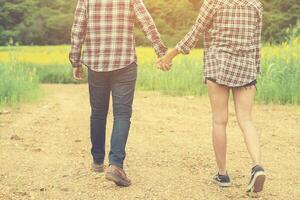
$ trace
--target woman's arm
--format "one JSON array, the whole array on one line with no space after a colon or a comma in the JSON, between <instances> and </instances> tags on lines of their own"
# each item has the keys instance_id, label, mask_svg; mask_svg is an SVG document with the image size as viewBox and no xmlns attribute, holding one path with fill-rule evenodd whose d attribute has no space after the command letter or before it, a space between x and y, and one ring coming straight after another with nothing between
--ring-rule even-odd
<instances>
[{"instance_id":1,"label":"woman's arm","mask_svg":"<svg viewBox=\"0 0 300 200\"><path fill-rule=\"evenodd\" d=\"M189 54L192 48L194 48L196 44L199 40L200 38L200 34L208 29L211 24L214 15L216 10L217 0L204 0L204 2L201 7L196 21L192 28L179 43L175 47L180 53L185 54Z\"/></svg>"},{"instance_id":2,"label":"woman's arm","mask_svg":"<svg viewBox=\"0 0 300 200\"><path fill-rule=\"evenodd\" d=\"M170 70L172 61L178 54L189 54L191 50L196 44L199 41L201 32L203 32L208 29L211 23L213 16L214 15L216 10L215 8L218 0L204 0L204 2L201 7L196 21L191 30L185 36L176 46L175 48L170 51L170 52L160 59L159 59L157 63L158 67L159 68L165 71Z\"/></svg>"}]
</instances>

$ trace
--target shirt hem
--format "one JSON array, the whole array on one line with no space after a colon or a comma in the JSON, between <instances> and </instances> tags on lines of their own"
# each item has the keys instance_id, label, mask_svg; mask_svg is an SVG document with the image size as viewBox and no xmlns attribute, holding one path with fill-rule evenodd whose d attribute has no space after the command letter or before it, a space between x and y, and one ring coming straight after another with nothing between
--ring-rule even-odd
<instances>
[{"instance_id":1,"label":"shirt hem","mask_svg":"<svg viewBox=\"0 0 300 200\"><path fill-rule=\"evenodd\" d=\"M127 64L122 65L118 66L113 66L106 69L101 69L101 67L89 66L87 64L83 63L82 64L92 71L97 72L110 72L119 70L127 67L134 63L137 63L137 60L136 59L132 61Z\"/></svg>"},{"instance_id":2,"label":"shirt hem","mask_svg":"<svg viewBox=\"0 0 300 200\"><path fill-rule=\"evenodd\" d=\"M254 78L252 81L252 79L246 82L247 83L239 84L229 84L223 81L218 80L217 78L206 76L204 76L203 81L204 84L207 84L207 80L211 79L215 80L215 84L216 82L217 84L231 88L238 88L243 87L256 81L257 84L257 78Z\"/></svg>"}]
</instances>

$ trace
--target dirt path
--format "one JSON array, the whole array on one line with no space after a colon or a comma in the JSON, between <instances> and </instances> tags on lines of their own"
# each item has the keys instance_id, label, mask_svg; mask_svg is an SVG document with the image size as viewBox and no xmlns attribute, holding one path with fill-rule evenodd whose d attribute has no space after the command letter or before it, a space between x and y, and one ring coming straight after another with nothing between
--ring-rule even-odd
<instances>
[{"instance_id":1,"label":"dirt path","mask_svg":"<svg viewBox=\"0 0 300 200\"><path fill-rule=\"evenodd\" d=\"M44 100L37 104L25 105L12 114L0 115L0 200L13 199L19 200L23 199L88 200L124 200L135 200L139 199L152 200L219 199L248 199L244 191L248 181L250 162L242 137L237 125L232 107L230 113L228 160L228 169L233 181L233 187L226 189L220 189L211 182L211 178L216 171L211 143L209 102L207 98L170 97L151 92L138 92L135 101L133 122L127 150L128 154L126 168L133 182L133 186L129 188L118 188L104 179L104 175L90 172L89 112L87 89L87 85L45 85L44 88L47 94ZM299 199L300 193L300 107L292 106L274 106L256 105L255 120L259 130L262 134L263 158L265 167L268 171L268 178L264 193L262 193L260 199L276 200L287 199ZM108 129L111 130L111 122Z\"/></svg>"}]
</instances>

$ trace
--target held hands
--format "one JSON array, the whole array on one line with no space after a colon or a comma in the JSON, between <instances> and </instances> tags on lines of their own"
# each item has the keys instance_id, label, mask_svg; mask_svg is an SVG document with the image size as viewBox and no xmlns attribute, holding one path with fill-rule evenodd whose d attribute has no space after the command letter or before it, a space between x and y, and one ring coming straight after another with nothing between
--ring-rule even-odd
<instances>
[{"instance_id":1,"label":"held hands","mask_svg":"<svg viewBox=\"0 0 300 200\"><path fill-rule=\"evenodd\" d=\"M172 66L172 62L173 60L179 53L176 49L172 49L174 50L169 51L166 55L158 59L157 63L156 64L158 69L165 71L167 71L171 70ZM84 80L84 71L82 66L74 68L73 69L73 78L76 80L80 81Z\"/></svg>"},{"instance_id":2,"label":"held hands","mask_svg":"<svg viewBox=\"0 0 300 200\"><path fill-rule=\"evenodd\" d=\"M172 67L172 57L171 59L170 55L166 54L166 55L158 59L157 63L156 64L158 69L162 70L163 71L169 71Z\"/></svg>"},{"instance_id":3,"label":"held hands","mask_svg":"<svg viewBox=\"0 0 300 200\"><path fill-rule=\"evenodd\" d=\"M164 71L169 71L172 67L172 63L173 59L180 53L175 49L174 49L170 51L166 54L166 55L158 59L157 63L156 64L158 69L160 69Z\"/></svg>"}]
</instances>

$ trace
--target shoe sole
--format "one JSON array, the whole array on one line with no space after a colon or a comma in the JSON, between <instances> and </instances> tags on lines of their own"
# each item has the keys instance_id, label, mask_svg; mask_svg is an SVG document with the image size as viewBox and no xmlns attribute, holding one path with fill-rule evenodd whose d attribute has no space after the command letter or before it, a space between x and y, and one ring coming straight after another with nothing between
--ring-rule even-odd
<instances>
[{"instance_id":1,"label":"shoe sole","mask_svg":"<svg viewBox=\"0 0 300 200\"><path fill-rule=\"evenodd\" d=\"M231 185L231 183L221 183L215 180L213 180L214 183L221 187L230 187Z\"/></svg>"},{"instance_id":2,"label":"shoe sole","mask_svg":"<svg viewBox=\"0 0 300 200\"><path fill-rule=\"evenodd\" d=\"M247 190L248 194L250 192L258 193L262 191L263 189L266 178L265 172L260 172L256 173L251 183L248 185Z\"/></svg>"},{"instance_id":3,"label":"shoe sole","mask_svg":"<svg viewBox=\"0 0 300 200\"><path fill-rule=\"evenodd\" d=\"M131 183L127 183L129 182L123 180L123 179L116 175L112 173L107 173L105 178L110 181L114 182L117 186L124 187L128 187L132 184Z\"/></svg>"}]
</instances>

